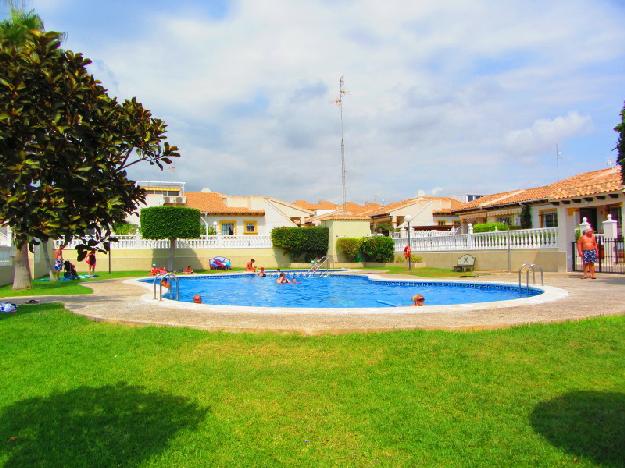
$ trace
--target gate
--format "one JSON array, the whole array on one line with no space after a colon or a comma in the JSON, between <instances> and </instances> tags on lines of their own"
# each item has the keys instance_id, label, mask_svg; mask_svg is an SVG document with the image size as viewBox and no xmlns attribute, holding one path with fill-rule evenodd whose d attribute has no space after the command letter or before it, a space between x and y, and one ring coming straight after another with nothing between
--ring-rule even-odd
<instances>
[{"instance_id":1,"label":"gate","mask_svg":"<svg viewBox=\"0 0 625 468\"><path fill-rule=\"evenodd\" d=\"M595 265L597 272L606 273L625 273L625 244L623 238L611 239L604 239L597 239L599 255L598 261ZM578 255L576 243L572 243L572 271L583 271L582 259Z\"/></svg>"}]
</instances>

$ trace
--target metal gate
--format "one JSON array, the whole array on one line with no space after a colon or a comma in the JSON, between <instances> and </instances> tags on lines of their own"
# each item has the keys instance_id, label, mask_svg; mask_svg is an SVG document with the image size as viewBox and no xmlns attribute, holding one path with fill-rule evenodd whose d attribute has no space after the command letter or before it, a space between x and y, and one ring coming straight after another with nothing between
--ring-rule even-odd
<instances>
[{"instance_id":1,"label":"metal gate","mask_svg":"<svg viewBox=\"0 0 625 468\"><path fill-rule=\"evenodd\" d=\"M600 238L597 240L599 253L598 262L595 266L597 272L606 273L625 273L625 260L624 256L625 250L625 244L623 238L611 239L604 239ZM572 271L582 271L583 267L582 260L579 256L576 243L572 243Z\"/></svg>"}]
</instances>

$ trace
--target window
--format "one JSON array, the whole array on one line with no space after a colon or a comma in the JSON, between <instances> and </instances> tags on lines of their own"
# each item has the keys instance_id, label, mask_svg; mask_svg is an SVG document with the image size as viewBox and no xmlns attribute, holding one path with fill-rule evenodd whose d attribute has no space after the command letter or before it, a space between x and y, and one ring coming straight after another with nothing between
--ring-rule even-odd
<instances>
[{"instance_id":1,"label":"window","mask_svg":"<svg viewBox=\"0 0 625 468\"><path fill-rule=\"evenodd\" d=\"M557 213L558 212L555 211L551 212L547 212L542 214L542 227L557 227L558 225L558 218Z\"/></svg>"},{"instance_id":2,"label":"window","mask_svg":"<svg viewBox=\"0 0 625 468\"><path fill-rule=\"evenodd\" d=\"M438 220L438 225L440 226L444 226L446 225L446 221L444 220Z\"/></svg>"},{"instance_id":3,"label":"window","mask_svg":"<svg viewBox=\"0 0 625 468\"><path fill-rule=\"evenodd\" d=\"M511 225L512 224L512 220L510 216L500 216L502 217L497 217L496 220L497 223L502 223L507 225Z\"/></svg>"},{"instance_id":4,"label":"window","mask_svg":"<svg viewBox=\"0 0 625 468\"><path fill-rule=\"evenodd\" d=\"M257 226L258 222L253 220L247 220L249 221L244 221L244 234L247 235L257 235L258 233Z\"/></svg>"},{"instance_id":5,"label":"window","mask_svg":"<svg viewBox=\"0 0 625 468\"><path fill-rule=\"evenodd\" d=\"M220 229L221 235L234 235L235 233L235 223L231 221L224 221L220 222Z\"/></svg>"}]
</instances>

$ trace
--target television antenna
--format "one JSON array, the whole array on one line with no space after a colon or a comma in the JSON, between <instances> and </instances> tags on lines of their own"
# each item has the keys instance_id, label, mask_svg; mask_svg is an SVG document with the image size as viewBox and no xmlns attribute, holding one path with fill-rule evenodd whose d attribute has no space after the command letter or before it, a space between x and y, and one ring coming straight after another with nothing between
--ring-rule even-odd
<instances>
[{"instance_id":1,"label":"television antenna","mask_svg":"<svg viewBox=\"0 0 625 468\"><path fill-rule=\"evenodd\" d=\"M343 113L343 96L347 93L344 87L344 80L342 74L339 81L339 93L338 97L335 102L339 106L340 114L341 143L340 147L341 153L341 171L342 193L342 210L345 211L346 207L346 168L345 159L344 136Z\"/></svg>"},{"instance_id":2,"label":"television antenna","mask_svg":"<svg viewBox=\"0 0 625 468\"><path fill-rule=\"evenodd\" d=\"M560 145L556 144L556 165L557 169L559 166L559 162L562 158L563 160L562 154L559 150L559 146Z\"/></svg>"}]
</instances>

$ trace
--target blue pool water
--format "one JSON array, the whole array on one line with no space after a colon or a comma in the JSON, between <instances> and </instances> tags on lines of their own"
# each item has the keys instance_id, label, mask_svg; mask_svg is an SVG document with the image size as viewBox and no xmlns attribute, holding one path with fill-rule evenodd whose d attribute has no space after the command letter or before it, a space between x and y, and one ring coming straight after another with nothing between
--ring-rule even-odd
<instances>
[{"instance_id":1,"label":"blue pool water","mask_svg":"<svg viewBox=\"0 0 625 468\"><path fill-rule=\"evenodd\" d=\"M199 293L204 304L279 307L350 308L402 306L411 305L411 297L418 293L425 297L426 305L443 305L510 300L542 294L541 290L532 288L521 291L516 286L491 284L445 282L439 283L423 281L414 282L374 281L362 276L355 276L297 277L299 284L276 284L276 275L261 278L253 275L180 277L180 301L191 302L194 295Z\"/></svg>"}]
</instances>

